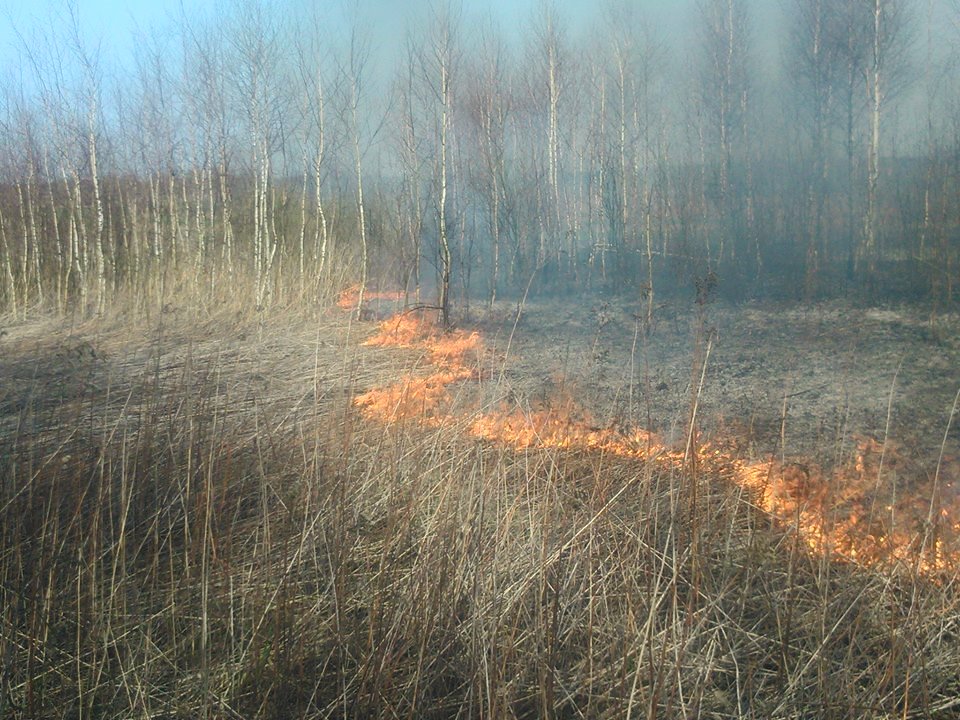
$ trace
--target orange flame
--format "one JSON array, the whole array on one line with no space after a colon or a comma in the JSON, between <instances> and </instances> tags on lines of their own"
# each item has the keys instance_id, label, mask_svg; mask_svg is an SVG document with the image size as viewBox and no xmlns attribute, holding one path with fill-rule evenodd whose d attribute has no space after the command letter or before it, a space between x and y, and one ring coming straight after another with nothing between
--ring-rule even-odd
<instances>
[{"instance_id":1,"label":"orange flame","mask_svg":"<svg viewBox=\"0 0 960 720\"><path fill-rule=\"evenodd\" d=\"M446 409L449 403L449 395L446 388L453 380L450 374L441 372L425 377L407 376L393 385L369 391L355 398L354 403L366 419L389 423L407 420L417 420L426 426L438 426L447 416Z\"/></svg>"},{"instance_id":2,"label":"orange flame","mask_svg":"<svg viewBox=\"0 0 960 720\"><path fill-rule=\"evenodd\" d=\"M960 472L960 459L948 458L937 478L903 488L904 462L896 449L869 439L860 442L855 461L829 475L816 465L773 461L749 462L708 443L696 445L693 459L706 473L730 477L751 494L757 506L795 534L809 552L863 565L888 569L906 569L924 576L938 577L960 568L960 492L953 485ZM410 311L384 320L366 346L421 349L435 371L424 376L408 375L395 384L364 393L353 401L365 419L386 423L415 420L426 427L437 427L452 420L450 384L477 378L484 345L478 332L442 332L430 315ZM639 428L621 431L574 419L573 407L528 412L501 410L477 415L466 427L471 436L519 449L536 448L609 453L620 457L650 460L679 471L687 458L684 453L667 447L652 432Z\"/></svg>"},{"instance_id":3,"label":"orange flame","mask_svg":"<svg viewBox=\"0 0 960 720\"><path fill-rule=\"evenodd\" d=\"M651 456L664 449L663 445L650 433L637 428L627 434L608 428L599 428L581 421L576 421L556 411L545 410L528 413L518 412L504 412L485 414L474 420L470 427L471 434L485 440L503 443L519 449L534 447L608 452L620 456L641 458Z\"/></svg>"},{"instance_id":4,"label":"orange flame","mask_svg":"<svg viewBox=\"0 0 960 720\"><path fill-rule=\"evenodd\" d=\"M934 576L955 571L960 565L960 499L951 480L935 483L929 480L906 483L904 477L895 471L901 460L894 449L886 448L870 438L859 444L855 461L827 476L819 467L792 463L783 464L776 462L741 464L734 475L738 483L753 493L759 507L796 533L811 552L828 555L867 566L914 571L921 575ZM884 469L878 459L885 453L888 468Z\"/></svg>"},{"instance_id":5,"label":"orange flame","mask_svg":"<svg viewBox=\"0 0 960 720\"><path fill-rule=\"evenodd\" d=\"M421 312L411 312L397 315L379 323L379 332L363 343L368 346L385 347L418 348L427 352L431 363L458 376L449 382L466 379L474 375L475 371L471 368L477 365L483 350L482 342L478 333L459 330L444 333L438 328L435 321Z\"/></svg>"},{"instance_id":6,"label":"orange flame","mask_svg":"<svg viewBox=\"0 0 960 720\"><path fill-rule=\"evenodd\" d=\"M437 331L436 324L427 314L421 312L409 312L397 314L378 323L378 333L367 340L364 344L370 346L381 346L410 347L434 337Z\"/></svg>"},{"instance_id":7,"label":"orange flame","mask_svg":"<svg viewBox=\"0 0 960 720\"><path fill-rule=\"evenodd\" d=\"M401 291L379 291L367 288L363 294L363 298L365 306L375 303L383 302L393 305L404 302L405 297L405 293ZM357 284L347 288L341 292L336 303L338 308L342 310L349 311L355 309L358 305L360 301L360 294L361 286Z\"/></svg>"},{"instance_id":8,"label":"orange flame","mask_svg":"<svg viewBox=\"0 0 960 720\"><path fill-rule=\"evenodd\" d=\"M478 377L477 369L482 351L482 343L478 333L459 331L443 333L429 315L420 312L410 312L396 315L379 323L378 332L365 342L366 346L420 349L426 353L436 371L423 377L408 374L399 382L385 388L372 390L357 397L354 402L365 418L388 423L403 420L419 419L426 426L438 426L448 415L450 399L447 387L456 382Z\"/></svg>"}]
</instances>

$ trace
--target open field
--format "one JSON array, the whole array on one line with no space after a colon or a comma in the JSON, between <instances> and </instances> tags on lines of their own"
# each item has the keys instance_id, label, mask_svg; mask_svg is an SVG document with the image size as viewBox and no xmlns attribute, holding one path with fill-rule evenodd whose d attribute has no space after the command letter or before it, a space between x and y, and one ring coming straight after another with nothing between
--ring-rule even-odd
<instances>
[{"instance_id":1,"label":"open field","mask_svg":"<svg viewBox=\"0 0 960 720\"><path fill-rule=\"evenodd\" d=\"M0 720L372 718L376 719L960 719L960 0L749 0L304 3L300 0L126 3L123 12L93 0L6 2L7 80L0 88Z\"/></svg>"},{"instance_id":2,"label":"open field","mask_svg":"<svg viewBox=\"0 0 960 720\"><path fill-rule=\"evenodd\" d=\"M960 379L960 317L929 318L913 308L664 306L651 333L643 332L629 303L592 295L573 304L542 300L475 310L452 335L420 326L409 336L333 309L203 314L174 307L146 322L41 320L8 324L0 341L1 656L0 717L707 717L954 717L960 708L956 535L960 432L950 420Z\"/></svg>"}]
</instances>

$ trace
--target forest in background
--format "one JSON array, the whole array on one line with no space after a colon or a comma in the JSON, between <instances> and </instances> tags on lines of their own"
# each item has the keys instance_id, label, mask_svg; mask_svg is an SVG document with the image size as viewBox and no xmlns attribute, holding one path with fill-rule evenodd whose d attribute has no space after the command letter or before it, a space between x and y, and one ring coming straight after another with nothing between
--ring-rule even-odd
<instances>
[{"instance_id":1,"label":"forest in background","mask_svg":"<svg viewBox=\"0 0 960 720\"><path fill-rule=\"evenodd\" d=\"M47 36L21 37L20 64L0 88L0 310L17 315L36 310L102 312L117 301L143 309L189 294L208 301L242 294L257 308L303 299L320 300L348 285L405 289L413 302L435 304L447 318L457 301L611 286L643 299L651 319L659 297L711 287L730 299L922 299L941 309L956 301L960 237L960 107L954 62L960 7L952 5L951 27L935 22L931 4L899 0L788 0L773 60L758 49L757 31L745 0L693 0L689 36L670 43L627 2L603 2L590 29L574 28L552 4L543 2L516 33L470 16L456 3L439 3L410 27L387 69L358 18L346 37L319 14L282 0L237 0L204 17L184 15L142 43L128 67L110 64L82 36L76 5L51 23Z\"/></svg>"},{"instance_id":2,"label":"forest in background","mask_svg":"<svg viewBox=\"0 0 960 720\"><path fill-rule=\"evenodd\" d=\"M960 100L953 56L960 0L689 0L689 32L663 33L623 0L602 0L588 28L546 1L515 27L497 27L440 0L387 39L349 9L340 20L302 10L309 0L225 0L214 12L183 14L139 37L127 63L88 40L77 0L42 31L23 33L0 86L0 718L427 718L955 718L960 707L960 490L958 261L960 254ZM753 10L781 6L776 34Z\"/></svg>"}]
</instances>

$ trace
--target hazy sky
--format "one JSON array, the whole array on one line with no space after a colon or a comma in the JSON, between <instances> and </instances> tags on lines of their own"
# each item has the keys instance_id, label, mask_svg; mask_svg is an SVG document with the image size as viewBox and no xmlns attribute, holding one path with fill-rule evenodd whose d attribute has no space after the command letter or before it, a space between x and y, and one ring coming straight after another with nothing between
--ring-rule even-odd
<instances>
[{"instance_id":1,"label":"hazy sky","mask_svg":"<svg viewBox=\"0 0 960 720\"><path fill-rule=\"evenodd\" d=\"M216 14L217 7L247 0L72 0L78 9L82 33L89 48L100 44L105 70L117 62L128 67L140 40L148 33L168 27L184 12L189 16ZM432 0L275 0L278 6L293 2L317 8L330 24L334 36L345 34L352 8L359 6L363 22L375 46L374 63L389 73L391 65L387 59L402 47L407 27L418 18L426 17ZM28 43L34 43L54 25L62 35L69 0L0 0L0 82L19 73L18 60L23 43L14 30ZM692 26L695 0L625 0L651 21L657 37L662 39L678 62L689 56L690 38L685 29ZM500 27L508 41L523 36L541 0L461 0L466 32L489 17ZM768 73L780 66L776 36L783 25L783 8L789 7L793 0L747 0L751 10L753 34L761 72ZM568 32L575 37L593 26L602 0L555 0ZM926 37L928 10L932 12L934 33L941 33L944 38L951 29L947 8L952 0L908 0L917 10L917 41L921 44Z\"/></svg>"},{"instance_id":2,"label":"hazy sky","mask_svg":"<svg viewBox=\"0 0 960 720\"><path fill-rule=\"evenodd\" d=\"M76 0L82 29L87 43L101 42L105 56L113 56L125 63L135 51L138 33L162 27L172 18L178 17L182 8L188 15L212 13L223 0ZM14 28L29 42L35 38L37 28L50 28L52 16L66 16L67 3L63 0L0 0L0 60L8 64L15 61L20 43ZM360 0L361 12L373 38L381 45L401 44L409 19L426 14L431 0ZM470 24L491 16L508 35L521 31L529 22L539 0L463 0L464 17ZM648 17L667 40L674 40L691 17L692 0L633 0L637 9ZM589 27L600 3L595 0L557 0L557 5L572 34ZM757 39L762 43L771 36L781 0L751 0ZM316 5L332 22L344 22L345 9L354 5L348 0L302 0Z\"/></svg>"}]
</instances>

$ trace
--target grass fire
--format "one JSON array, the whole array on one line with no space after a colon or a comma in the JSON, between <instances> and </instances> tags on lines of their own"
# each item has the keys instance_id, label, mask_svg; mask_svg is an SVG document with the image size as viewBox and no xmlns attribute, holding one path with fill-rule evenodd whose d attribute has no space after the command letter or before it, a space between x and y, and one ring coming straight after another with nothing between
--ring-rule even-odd
<instances>
[{"instance_id":1,"label":"grass fire","mask_svg":"<svg viewBox=\"0 0 960 720\"><path fill-rule=\"evenodd\" d=\"M665 472L681 473L691 463L709 476L736 484L749 492L757 506L797 535L809 552L838 561L938 578L956 575L960 568L960 492L953 490L960 464L953 462L947 469L938 464L933 479L918 483L917 478L897 477L897 470L904 468L900 450L868 438L858 443L854 463L829 471L797 462L748 461L734 453L718 451L709 443L696 443L693 458L681 448L669 448L649 430L634 427L623 431L574 419L578 409L570 406L527 411L504 407L489 413L461 407L459 418L451 412L450 386L465 381L478 381L483 344L477 332L441 332L428 315L400 313L381 322L379 332L363 343L372 347L398 347L421 350L428 372L359 395L354 402L365 418L388 423L411 419L424 426L466 426L466 434L518 450L531 449L591 452L655 463ZM352 303L340 301L339 307L350 307Z\"/></svg>"},{"instance_id":2,"label":"grass fire","mask_svg":"<svg viewBox=\"0 0 960 720\"><path fill-rule=\"evenodd\" d=\"M960 0L501 0L124 2L101 0L5 0L0 18L0 344L0 720L578 720L954 720L960 710Z\"/></svg>"},{"instance_id":3,"label":"grass fire","mask_svg":"<svg viewBox=\"0 0 960 720\"><path fill-rule=\"evenodd\" d=\"M546 300L493 306L445 330L435 308L404 308L399 294L365 299L380 310L358 312L353 299L310 312L244 313L171 308L135 329L121 315L77 324L32 320L9 323L2 347L4 445L2 569L5 708L16 717L53 716L63 705L89 716L387 717L626 715L732 717L901 715L949 717L957 706L958 463L948 413L936 443L916 415L898 416L894 376L915 398L944 394L907 370L851 347L846 370L874 389L856 397L842 368L831 377L837 319L855 317L883 355L902 349L886 314L835 306L790 324L809 341L810 376L776 366L785 379L776 394L741 343L748 337L773 352L796 342L783 336L783 314L677 303L675 317L652 333L637 332L638 308L595 297L573 307ZM843 412L807 414L834 404Z\"/></svg>"}]
</instances>

